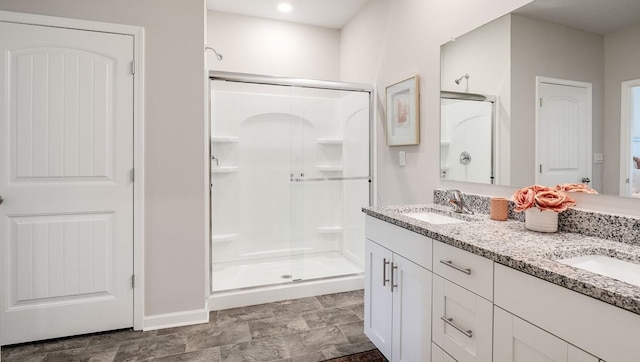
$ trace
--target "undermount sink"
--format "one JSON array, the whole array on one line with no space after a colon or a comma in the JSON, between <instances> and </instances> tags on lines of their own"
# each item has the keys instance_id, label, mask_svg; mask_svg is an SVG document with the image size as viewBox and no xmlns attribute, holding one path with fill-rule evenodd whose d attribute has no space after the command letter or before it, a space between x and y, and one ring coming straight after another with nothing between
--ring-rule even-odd
<instances>
[{"instance_id":1,"label":"undermount sink","mask_svg":"<svg viewBox=\"0 0 640 362\"><path fill-rule=\"evenodd\" d=\"M640 286L640 265L632 262L620 260L615 258L599 255L587 255L585 256L581 256L558 260L558 262L595 273L606 276L638 286Z\"/></svg>"},{"instance_id":2,"label":"undermount sink","mask_svg":"<svg viewBox=\"0 0 640 362\"><path fill-rule=\"evenodd\" d=\"M463 220L443 215L431 212L422 211L420 212L414 212L404 213L403 215L416 219L429 223L434 224L443 224L462 223L466 220Z\"/></svg>"}]
</instances>

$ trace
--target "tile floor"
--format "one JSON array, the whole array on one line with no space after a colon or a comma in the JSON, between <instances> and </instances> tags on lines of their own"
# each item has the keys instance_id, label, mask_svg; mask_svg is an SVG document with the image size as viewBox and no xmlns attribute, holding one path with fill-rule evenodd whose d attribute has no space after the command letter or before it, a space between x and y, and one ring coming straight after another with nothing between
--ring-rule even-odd
<instances>
[{"instance_id":1,"label":"tile floor","mask_svg":"<svg viewBox=\"0 0 640 362\"><path fill-rule=\"evenodd\" d=\"M210 361L293 361L316 362L374 349L373 345L363 333L363 290L354 291L211 312L210 323L148 332L120 331L108 332L34 343L2 347L2 361Z\"/></svg>"}]
</instances>

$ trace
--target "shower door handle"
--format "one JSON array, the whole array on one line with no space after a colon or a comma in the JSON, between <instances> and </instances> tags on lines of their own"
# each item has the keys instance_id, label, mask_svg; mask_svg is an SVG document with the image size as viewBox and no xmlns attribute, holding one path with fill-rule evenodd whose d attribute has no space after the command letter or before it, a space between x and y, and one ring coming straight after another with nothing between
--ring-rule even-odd
<instances>
[{"instance_id":1,"label":"shower door handle","mask_svg":"<svg viewBox=\"0 0 640 362\"><path fill-rule=\"evenodd\" d=\"M386 258L383 258L383 286L386 286L386 283L390 281L391 280L387 279L386 273L387 265L391 264L390 263Z\"/></svg>"}]
</instances>

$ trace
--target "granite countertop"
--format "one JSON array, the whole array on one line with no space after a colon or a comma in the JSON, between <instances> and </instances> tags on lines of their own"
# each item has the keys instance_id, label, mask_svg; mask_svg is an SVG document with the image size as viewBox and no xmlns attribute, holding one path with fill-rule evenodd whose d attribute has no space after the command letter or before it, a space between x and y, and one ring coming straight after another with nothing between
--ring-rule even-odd
<instances>
[{"instance_id":1,"label":"granite countertop","mask_svg":"<svg viewBox=\"0 0 640 362\"><path fill-rule=\"evenodd\" d=\"M362 208L366 214L420 234L484 257L499 263L558 285L635 313L640 315L640 287L561 263L555 260L584 255L603 255L640 263L640 247L619 242L569 232L545 233L536 232L525 229L523 222L514 220L502 221L491 220L487 214L466 215L454 213L449 206L434 204L421 204ZM403 215L405 212L434 211L438 213L464 219L469 222L448 224L431 224Z\"/></svg>"}]
</instances>

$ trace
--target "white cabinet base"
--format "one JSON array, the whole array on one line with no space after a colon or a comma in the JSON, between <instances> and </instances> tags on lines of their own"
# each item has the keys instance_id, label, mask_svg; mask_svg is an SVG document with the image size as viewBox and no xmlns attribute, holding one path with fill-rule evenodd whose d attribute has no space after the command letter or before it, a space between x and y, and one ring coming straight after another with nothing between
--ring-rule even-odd
<instances>
[{"instance_id":1,"label":"white cabinet base","mask_svg":"<svg viewBox=\"0 0 640 362\"><path fill-rule=\"evenodd\" d=\"M424 268L398 255L370 240L366 240L365 245L366 260L365 265L365 318L364 333L389 361L428 361L431 353L431 272Z\"/></svg>"}]
</instances>

